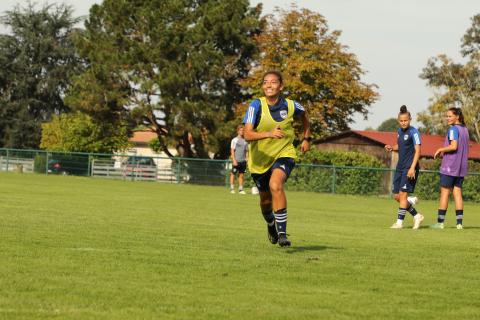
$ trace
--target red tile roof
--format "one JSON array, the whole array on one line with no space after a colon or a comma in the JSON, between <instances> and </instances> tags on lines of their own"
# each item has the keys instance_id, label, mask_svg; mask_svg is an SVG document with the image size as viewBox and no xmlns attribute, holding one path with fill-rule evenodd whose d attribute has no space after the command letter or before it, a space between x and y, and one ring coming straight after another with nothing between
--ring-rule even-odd
<instances>
[{"instance_id":1,"label":"red tile roof","mask_svg":"<svg viewBox=\"0 0 480 320\"><path fill-rule=\"evenodd\" d=\"M422 145L421 152L421 157L433 157L435 152L438 148L443 147L445 136L421 134ZM396 144L397 134L396 132L363 131L353 130L355 131L351 131L356 134L367 138L381 144ZM480 160L480 144L472 141L470 142L469 159L473 159Z\"/></svg>"},{"instance_id":2,"label":"red tile roof","mask_svg":"<svg viewBox=\"0 0 480 320\"><path fill-rule=\"evenodd\" d=\"M154 132L147 130L143 131L135 131L133 135L129 140L130 142L137 143L147 143L147 144L153 139L157 137L157 134Z\"/></svg>"}]
</instances>

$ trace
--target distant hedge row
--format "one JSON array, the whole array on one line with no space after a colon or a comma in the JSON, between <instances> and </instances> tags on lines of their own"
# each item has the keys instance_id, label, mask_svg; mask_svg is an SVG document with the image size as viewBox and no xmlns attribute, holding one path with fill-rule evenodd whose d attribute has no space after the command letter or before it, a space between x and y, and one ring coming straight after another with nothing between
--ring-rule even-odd
<instances>
[{"instance_id":1,"label":"distant hedge row","mask_svg":"<svg viewBox=\"0 0 480 320\"><path fill-rule=\"evenodd\" d=\"M385 189L385 174L389 172L372 169L381 167L382 163L376 158L366 154L355 152L343 152L313 150L300 157L297 167L293 172L288 182L287 186L289 190L297 190L319 192L333 192L343 194L378 194ZM366 169L351 169L342 167L361 167Z\"/></svg>"}]
</instances>

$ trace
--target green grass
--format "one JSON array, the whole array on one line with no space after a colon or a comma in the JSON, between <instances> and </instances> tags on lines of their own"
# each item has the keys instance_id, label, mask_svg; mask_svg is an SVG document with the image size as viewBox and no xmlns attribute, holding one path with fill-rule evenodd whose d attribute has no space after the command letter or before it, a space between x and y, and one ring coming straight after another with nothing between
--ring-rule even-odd
<instances>
[{"instance_id":1,"label":"green grass","mask_svg":"<svg viewBox=\"0 0 480 320\"><path fill-rule=\"evenodd\" d=\"M1 173L0 178L0 319L368 319L475 319L480 317L480 206L468 203L465 209L465 230L456 230L452 210L448 212L446 230L391 230L387 228L395 221L397 204L391 199L292 192L288 192L291 248L279 248L268 243L256 196L231 195L226 188L101 180L86 178ZM417 207L426 216L425 225L435 222L436 202L423 201ZM411 217L407 217L406 227L411 227Z\"/></svg>"}]
</instances>

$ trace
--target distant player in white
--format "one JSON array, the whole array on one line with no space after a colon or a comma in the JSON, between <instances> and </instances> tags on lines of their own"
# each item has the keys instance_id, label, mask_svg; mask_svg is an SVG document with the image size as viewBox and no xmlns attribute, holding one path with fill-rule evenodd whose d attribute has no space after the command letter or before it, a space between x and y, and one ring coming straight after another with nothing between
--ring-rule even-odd
<instances>
[{"instance_id":1,"label":"distant player in white","mask_svg":"<svg viewBox=\"0 0 480 320\"><path fill-rule=\"evenodd\" d=\"M244 128L242 124L237 127L237 136L231 140L231 156L233 163L232 170L230 176L230 192L235 193L235 187L234 183L235 179L235 175L238 174L239 192L241 194L245 194L245 191L243 190L244 178L244 174L246 170L246 161L248 153L248 145L244 138Z\"/></svg>"}]
</instances>

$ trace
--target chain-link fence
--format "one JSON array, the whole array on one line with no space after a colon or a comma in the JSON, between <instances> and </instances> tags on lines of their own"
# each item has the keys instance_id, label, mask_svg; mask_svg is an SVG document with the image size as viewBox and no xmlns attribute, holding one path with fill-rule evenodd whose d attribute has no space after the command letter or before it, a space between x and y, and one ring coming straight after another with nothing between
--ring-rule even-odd
<instances>
[{"instance_id":1,"label":"chain-link fence","mask_svg":"<svg viewBox=\"0 0 480 320\"><path fill-rule=\"evenodd\" d=\"M68 153L34 150L0 149L0 171L7 171L21 173L31 173L88 176L99 178L119 179L131 181L154 181L172 183L182 183L225 186L229 184L229 179L232 163L228 160L152 157L129 155L81 153ZM296 165L286 185L287 190L346 194L369 195L391 195L391 186L394 170L387 168L349 167L306 164L301 163ZM438 199L439 175L437 171L422 170L417 183L415 194L425 199ZM464 199L468 201L475 201L480 202L480 173L471 173L465 179L463 190ZM253 187L252 179L247 171L245 182L247 188Z\"/></svg>"}]
</instances>

